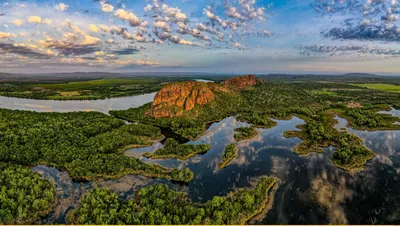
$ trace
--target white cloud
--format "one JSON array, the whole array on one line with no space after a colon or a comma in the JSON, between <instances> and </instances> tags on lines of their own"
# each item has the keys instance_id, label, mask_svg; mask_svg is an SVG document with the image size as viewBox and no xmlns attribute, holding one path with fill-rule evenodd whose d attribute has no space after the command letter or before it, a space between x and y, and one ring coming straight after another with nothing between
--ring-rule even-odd
<instances>
[{"instance_id":1,"label":"white cloud","mask_svg":"<svg viewBox=\"0 0 400 226\"><path fill-rule=\"evenodd\" d=\"M179 42L179 44L184 45L193 45L193 43L189 41L183 40L185 39L180 39Z\"/></svg>"},{"instance_id":2,"label":"white cloud","mask_svg":"<svg viewBox=\"0 0 400 226\"><path fill-rule=\"evenodd\" d=\"M56 5L55 6L54 8L59 11L66 11L68 8L70 6L63 3L60 3Z\"/></svg>"},{"instance_id":3,"label":"white cloud","mask_svg":"<svg viewBox=\"0 0 400 226\"><path fill-rule=\"evenodd\" d=\"M100 39L86 34L84 34L84 41L79 44L82 45L95 45L100 43L101 42Z\"/></svg>"},{"instance_id":4,"label":"white cloud","mask_svg":"<svg viewBox=\"0 0 400 226\"><path fill-rule=\"evenodd\" d=\"M43 20L41 17L37 16L29 16L28 18L28 22L32 23L41 24L52 24L52 20L51 19L47 19L47 18Z\"/></svg>"},{"instance_id":5,"label":"white cloud","mask_svg":"<svg viewBox=\"0 0 400 226\"><path fill-rule=\"evenodd\" d=\"M13 35L14 34L2 32L0 30L0 39L2 39L11 38Z\"/></svg>"},{"instance_id":6,"label":"white cloud","mask_svg":"<svg viewBox=\"0 0 400 226\"><path fill-rule=\"evenodd\" d=\"M20 26L25 23L23 22L25 21L18 19L13 20L11 21L14 25L19 26Z\"/></svg>"},{"instance_id":7,"label":"white cloud","mask_svg":"<svg viewBox=\"0 0 400 226\"><path fill-rule=\"evenodd\" d=\"M170 32L170 28L168 24L169 23L167 23L163 21L156 21L158 22L154 22L154 26L158 28L160 28L167 32Z\"/></svg>"},{"instance_id":8,"label":"white cloud","mask_svg":"<svg viewBox=\"0 0 400 226\"><path fill-rule=\"evenodd\" d=\"M137 26L140 24L140 21L135 14L129 11L125 11L124 9L118 9L115 13L114 15L118 18L125 21L129 22L129 23L132 27Z\"/></svg>"},{"instance_id":9,"label":"white cloud","mask_svg":"<svg viewBox=\"0 0 400 226\"><path fill-rule=\"evenodd\" d=\"M187 18L186 14L182 13L180 9L178 8L174 8L167 6L169 5L163 4L162 7L163 10L167 16L168 17L172 18L177 21L186 21L187 19Z\"/></svg>"},{"instance_id":10,"label":"white cloud","mask_svg":"<svg viewBox=\"0 0 400 226\"><path fill-rule=\"evenodd\" d=\"M16 3L16 6L19 8L26 8L26 6L24 4L20 3Z\"/></svg>"},{"instance_id":11,"label":"white cloud","mask_svg":"<svg viewBox=\"0 0 400 226\"><path fill-rule=\"evenodd\" d=\"M93 32L97 33L99 30L97 26L93 24L90 24L89 27L89 29Z\"/></svg>"},{"instance_id":12,"label":"white cloud","mask_svg":"<svg viewBox=\"0 0 400 226\"><path fill-rule=\"evenodd\" d=\"M147 12L151 11L153 8L153 6L149 4L144 7L144 11Z\"/></svg>"},{"instance_id":13,"label":"white cloud","mask_svg":"<svg viewBox=\"0 0 400 226\"><path fill-rule=\"evenodd\" d=\"M115 8L111 5L103 1L101 1L100 4L101 4L101 8L103 12L112 12L114 9Z\"/></svg>"}]
</instances>

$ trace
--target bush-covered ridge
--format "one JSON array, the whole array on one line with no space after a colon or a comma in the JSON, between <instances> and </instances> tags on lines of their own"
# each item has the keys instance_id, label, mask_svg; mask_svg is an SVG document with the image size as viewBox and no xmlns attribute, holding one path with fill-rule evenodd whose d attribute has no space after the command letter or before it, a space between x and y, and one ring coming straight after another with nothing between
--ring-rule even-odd
<instances>
[{"instance_id":1,"label":"bush-covered ridge","mask_svg":"<svg viewBox=\"0 0 400 226\"><path fill-rule=\"evenodd\" d=\"M135 199L123 200L114 192L104 189L95 189L90 191L81 199L81 203L79 208L71 212L67 218L69 223L74 224L142 224L149 225L168 224L244 224L258 213L262 212L269 199L268 194L271 188L276 182L275 178L263 177L255 188L241 189L231 193L224 197L216 196L211 200L203 204L193 203L189 201L186 194L169 189L167 185L159 184L154 185L143 188L138 191Z\"/></svg>"}]
</instances>

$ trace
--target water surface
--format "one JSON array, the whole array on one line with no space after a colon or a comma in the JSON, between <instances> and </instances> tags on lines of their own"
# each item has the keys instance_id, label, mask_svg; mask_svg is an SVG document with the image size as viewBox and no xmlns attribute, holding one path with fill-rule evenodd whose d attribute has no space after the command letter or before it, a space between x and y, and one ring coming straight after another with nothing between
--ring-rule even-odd
<instances>
[{"instance_id":1,"label":"water surface","mask_svg":"<svg viewBox=\"0 0 400 226\"><path fill-rule=\"evenodd\" d=\"M67 100L63 101L57 100L40 100L19 98L9 97L0 96L0 108L3 108L15 110L24 110L42 112L63 112L86 111L95 111L102 112L107 114L111 110L123 110L127 109L141 106L147 103L152 102L156 93L151 93L142 95L108 99L100 100Z\"/></svg>"}]
</instances>

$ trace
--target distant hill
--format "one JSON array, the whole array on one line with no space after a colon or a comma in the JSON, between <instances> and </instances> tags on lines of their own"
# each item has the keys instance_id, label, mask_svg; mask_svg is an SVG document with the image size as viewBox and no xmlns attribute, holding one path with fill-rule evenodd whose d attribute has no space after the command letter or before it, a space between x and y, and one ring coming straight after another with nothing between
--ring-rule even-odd
<instances>
[{"instance_id":1,"label":"distant hill","mask_svg":"<svg viewBox=\"0 0 400 226\"><path fill-rule=\"evenodd\" d=\"M346 77L351 78L349 77L360 78L365 78L382 77L382 76L374 74L366 73L355 73L337 74L328 75L324 74L286 74L273 73L269 74L263 75L260 76L273 77L290 77L294 78L317 77L328 77L326 78L333 77Z\"/></svg>"},{"instance_id":2,"label":"distant hill","mask_svg":"<svg viewBox=\"0 0 400 226\"><path fill-rule=\"evenodd\" d=\"M380 77L380 75L373 74L367 73L346 73L348 74L344 74L341 76L350 77L366 78L368 78Z\"/></svg>"}]
</instances>

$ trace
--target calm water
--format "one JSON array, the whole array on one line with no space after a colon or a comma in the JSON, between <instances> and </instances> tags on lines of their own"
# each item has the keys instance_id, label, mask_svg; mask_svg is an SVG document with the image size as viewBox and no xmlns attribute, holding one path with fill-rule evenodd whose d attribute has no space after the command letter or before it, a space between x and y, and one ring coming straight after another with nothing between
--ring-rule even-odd
<instances>
[{"instance_id":1,"label":"calm water","mask_svg":"<svg viewBox=\"0 0 400 226\"><path fill-rule=\"evenodd\" d=\"M164 145L158 142L151 147L127 150L126 155L140 158L147 162L175 168L189 168L195 173L195 179L186 185L174 183L165 180L156 180L138 176L126 176L118 180L112 181L101 180L90 183L73 183L66 173L42 166L33 169L40 172L47 178L55 182L57 190L61 197L61 204L52 215L44 219L43 223L64 223L63 213L76 206L79 196L92 187L107 187L119 193L122 197L127 198L131 197L135 189L155 183L166 183L173 189L188 192L190 198L196 202L205 202L216 195L225 195L236 188L247 187L260 176L273 176L278 178L279 184L273 191L268 213L257 217L258 221L254 221L250 223L271 224L380 224L388 223L395 224L400 223L400 131L366 132L347 129L365 139L365 145L374 151L377 155L374 159L368 162L363 171L352 173L345 172L334 167L329 160L335 148L327 148L325 153L302 157L294 154L292 150L301 140L297 138L288 139L283 137L283 131L295 129L296 125L303 123L301 119L295 117L291 120L285 121L277 120L278 125L270 130L259 129L260 134L251 140L238 142L238 156L226 168L219 170L217 166L225 147L230 143L234 142L233 135L234 128L249 125L245 123L237 122L234 117L230 117L218 123L214 123L200 139L188 143L206 143L211 145L211 150L205 154L196 156L186 161L168 160L151 160L140 156L147 151L152 152ZM345 127L347 121L338 117L339 121L338 128Z\"/></svg>"},{"instance_id":2,"label":"calm water","mask_svg":"<svg viewBox=\"0 0 400 226\"><path fill-rule=\"evenodd\" d=\"M400 116L400 110L399 110L392 108L391 111L380 111L379 113L385 114L389 114L393 116Z\"/></svg>"},{"instance_id":3,"label":"calm water","mask_svg":"<svg viewBox=\"0 0 400 226\"><path fill-rule=\"evenodd\" d=\"M250 140L238 142L238 155L226 168L219 170L217 165L226 146L234 141L234 129L249 124L238 122L232 116L212 125L200 139L188 142L196 144L205 143L211 145L211 150L205 154L196 156L186 161L170 160L153 160L141 157L144 152L152 152L164 146L159 141L150 147L129 150L124 153L128 156L137 157L147 162L175 168L190 168L196 177L188 184L173 183L169 181L129 175L117 180L98 180L88 183L73 182L67 172L44 166L37 166L32 169L53 182L57 191L59 203L54 212L43 218L40 222L45 224L54 223L60 224L65 223L65 216L68 211L78 206L78 201L82 194L95 187L107 187L115 191L123 198L131 198L136 189L156 183L166 183L173 189L188 192L190 198L196 202L206 202L216 195L225 195L237 188L248 187L261 176L273 176L279 179L278 185L272 191L267 213L260 215L249 223L273 224L400 224L400 131L382 131L370 132L354 130L346 127L347 121L336 116L339 123L334 128L345 129L361 137L367 147L374 151L377 155L374 159L368 162L363 171L350 173L335 168L329 160L335 148L327 148L325 153L311 155L304 157L294 154L292 149L302 141L297 138L283 138L284 131L296 129L296 125L304 123L300 118L285 121L277 120L278 125L271 129L258 129L259 135ZM60 112L94 110L104 112L113 109L125 109L138 106L151 101L155 93L140 96L94 101L47 101L0 97L0 107L4 108L43 111L55 111ZM387 114L399 115L395 109Z\"/></svg>"},{"instance_id":4,"label":"calm water","mask_svg":"<svg viewBox=\"0 0 400 226\"><path fill-rule=\"evenodd\" d=\"M194 81L201 82L210 83L211 82L215 82L211 80L201 79L194 79Z\"/></svg>"},{"instance_id":5,"label":"calm water","mask_svg":"<svg viewBox=\"0 0 400 226\"><path fill-rule=\"evenodd\" d=\"M122 110L141 106L147 103L152 102L156 93L153 93L135 96L116 98L107 99L101 100L65 101L47 100L40 100L17 98L0 96L0 108L3 108L17 110L25 110L41 112L62 112L85 111L97 111L102 112L107 114L111 110Z\"/></svg>"}]
</instances>

